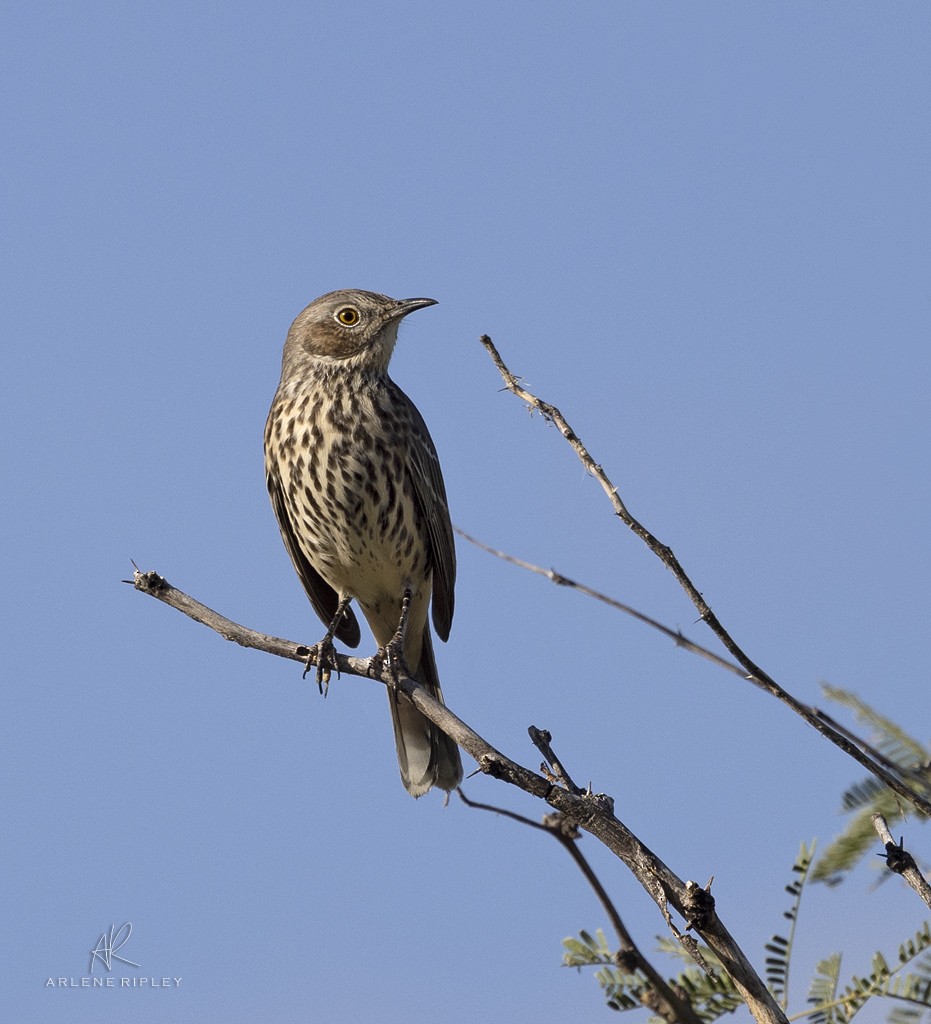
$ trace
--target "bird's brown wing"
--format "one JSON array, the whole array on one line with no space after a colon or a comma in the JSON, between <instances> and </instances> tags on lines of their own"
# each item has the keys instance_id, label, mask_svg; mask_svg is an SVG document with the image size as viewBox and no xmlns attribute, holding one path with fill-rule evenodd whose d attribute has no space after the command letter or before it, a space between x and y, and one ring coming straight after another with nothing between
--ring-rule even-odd
<instances>
[{"instance_id":1,"label":"bird's brown wing","mask_svg":"<svg viewBox=\"0 0 931 1024\"><path fill-rule=\"evenodd\" d=\"M325 625L329 627L338 607L339 596L312 565L302 550L295 536L278 474L269 469L266 479L268 491L284 543L294 566L314 609ZM352 608L347 608L334 635L349 647L358 647L361 638L360 627Z\"/></svg>"},{"instance_id":2,"label":"bird's brown wing","mask_svg":"<svg viewBox=\"0 0 931 1024\"><path fill-rule=\"evenodd\" d=\"M446 493L438 456L424 420L414 404L397 388L399 397L408 408L412 429L411 443L408 450L408 467L414 487L414 492L427 525L433 564L433 586L432 619L438 636L445 642L448 638L454 611L454 590L456 571L456 561L453 532L449 514Z\"/></svg>"}]
</instances>

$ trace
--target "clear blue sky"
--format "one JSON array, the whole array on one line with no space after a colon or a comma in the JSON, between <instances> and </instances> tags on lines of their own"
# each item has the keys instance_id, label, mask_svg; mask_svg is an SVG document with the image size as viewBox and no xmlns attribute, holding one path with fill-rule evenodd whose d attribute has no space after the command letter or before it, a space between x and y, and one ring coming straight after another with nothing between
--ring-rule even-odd
<instances>
[{"instance_id":1,"label":"clear blue sky","mask_svg":"<svg viewBox=\"0 0 931 1024\"><path fill-rule=\"evenodd\" d=\"M507 394L476 338L490 332L514 370L567 415L637 515L671 547L748 653L802 699L820 701L819 679L854 690L925 739L931 731L928 691L929 325L931 10L921 3L217 4L169 3L8 4L3 15L3 492L5 1019L30 1024L94 1022L553 1021L606 1014L592 979L560 968L561 938L606 921L566 854L538 834L434 797L411 801L398 780L385 698L374 683L343 679L323 702L297 666L237 648L122 584L136 561L248 626L311 643L322 633L287 559L264 491L260 443L288 323L317 294L345 286L440 300L405 323L392 373L423 411L442 457L454 522L492 544L571 575L709 641L671 577L620 524L561 438ZM526 725L546 726L575 776L616 797L618 814L683 877L714 882L721 915L755 961L782 920L783 888L800 841L839 831L839 793L863 773L774 702L617 614L460 544L456 623L437 660L450 706L501 749L534 767ZM874 948L893 949L924 920L920 903L894 881L873 893L865 870L836 891L812 891L802 926L795 1010L814 959L844 947L849 969L866 971ZM124 951L146 977L182 977L179 990L47 990L47 977L81 977L101 931L127 920L134 931ZM650 899L591 837L582 843L645 948L664 926ZM544 809L480 777L467 791L536 816ZM906 829L927 860L928 831Z\"/></svg>"}]
</instances>

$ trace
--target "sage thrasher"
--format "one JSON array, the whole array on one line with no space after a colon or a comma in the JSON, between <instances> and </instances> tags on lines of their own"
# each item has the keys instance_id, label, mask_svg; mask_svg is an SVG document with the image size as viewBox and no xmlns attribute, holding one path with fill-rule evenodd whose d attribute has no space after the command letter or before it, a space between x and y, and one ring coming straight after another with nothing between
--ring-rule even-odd
<instances>
[{"instance_id":1,"label":"sage thrasher","mask_svg":"<svg viewBox=\"0 0 931 1024\"><path fill-rule=\"evenodd\" d=\"M443 701L427 617L432 595L432 624L442 640L448 639L454 607L455 550L444 484L436 451L422 415L386 373L403 316L436 303L432 298L397 300L367 291L343 290L322 295L303 310L292 323L284 348L281 379L265 427L266 482L284 543L316 613L329 628L312 652L321 691L330 678L334 637L355 648L360 642L360 627L350 604L354 598L373 632L381 661L396 668L402 662L437 700ZM422 795L435 785L450 792L461 782L462 767L457 746L394 688L388 691L402 783L414 797Z\"/></svg>"}]
</instances>

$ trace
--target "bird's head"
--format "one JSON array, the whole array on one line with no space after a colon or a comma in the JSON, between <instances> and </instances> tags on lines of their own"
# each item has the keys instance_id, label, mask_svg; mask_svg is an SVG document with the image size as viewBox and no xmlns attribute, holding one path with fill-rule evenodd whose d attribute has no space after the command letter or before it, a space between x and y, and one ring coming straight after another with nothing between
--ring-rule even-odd
<instances>
[{"instance_id":1,"label":"bird's head","mask_svg":"<svg viewBox=\"0 0 931 1024\"><path fill-rule=\"evenodd\" d=\"M306 361L334 365L344 365L377 372L386 371L396 342L399 323L409 313L436 303L435 299L421 298L397 300L381 294L355 289L348 289L328 293L316 299L297 316L289 331L284 352L285 366L296 369Z\"/></svg>"}]
</instances>

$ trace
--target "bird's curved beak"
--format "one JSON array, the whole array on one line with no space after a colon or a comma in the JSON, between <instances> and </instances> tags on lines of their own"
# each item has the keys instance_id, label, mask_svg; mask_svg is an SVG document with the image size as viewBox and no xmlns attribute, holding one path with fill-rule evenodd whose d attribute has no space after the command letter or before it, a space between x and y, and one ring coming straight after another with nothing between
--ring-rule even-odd
<instances>
[{"instance_id":1,"label":"bird's curved beak","mask_svg":"<svg viewBox=\"0 0 931 1024\"><path fill-rule=\"evenodd\" d=\"M395 308L389 315L389 320L396 320L404 317L414 311L437 304L437 300L430 298L411 298L398 301Z\"/></svg>"}]
</instances>

